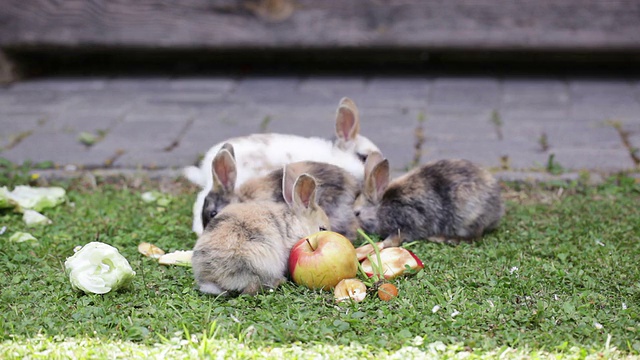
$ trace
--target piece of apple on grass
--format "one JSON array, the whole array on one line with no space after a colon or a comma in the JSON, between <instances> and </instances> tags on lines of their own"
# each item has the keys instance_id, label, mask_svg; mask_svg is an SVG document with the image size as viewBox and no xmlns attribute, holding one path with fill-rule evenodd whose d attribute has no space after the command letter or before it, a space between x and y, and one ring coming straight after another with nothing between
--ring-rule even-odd
<instances>
[{"instance_id":1,"label":"piece of apple on grass","mask_svg":"<svg viewBox=\"0 0 640 360\"><path fill-rule=\"evenodd\" d=\"M422 262L417 256L407 249L399 247L391 247L389 248L385 248L379 251L380 256L380 260L382 264L381 269L385 279L393 279L403 274L409 270L420 271L424 266ZM363 270L368 277L372 277L375 273L374 268L378 263L376 254L371 255L360 264Z\"/></svg>"},{"instance_id":2,"label":"piece of apple on grass","mask_svg":"<svg viewBox=\"0 0 640 360\"><path fill-rule=\"evenodd\" d=\"M147 242L143 242L138 245L138 251L143 255L147 257L149 257L157 259L161 257L166 252L155 245Z\"/></svg>"},{"instance_id":3,"label":"piece of apple on grass","mask_svg":"<svg viewBox=\"0 0 640 360\"><path fill-rule=\"evenodd\" d=\"M158 259L158 263L162 265L175 265L179 266L192 267L192 260L193 250L177 250L177 251L161 255Z\"/></svg>"},{"instance_id":4,"label":"piece of apple on grass","mask_svg":"<svg viewBox=\"0 0 640 360\"><path fill-rule=\"evenodd\" d=\"M351 300L355 302L359 302L363 301L366 296L367 289L365 284L358 279L343 279L335 286L334 293L334 300L338 303Z\"/></svg>"},{"instance_id":5,"label":"piece of apple on grass","mask_svg":"<svg viewBox=\"0 0 640 360\"><path fill-rule=\"evenodd\" d=\"M356 251L349 239L338 233L330 231L320 231L298 241L291 249L288 266L291 277L295 283L313 289L319 289L328 290L335 287L342 279L354 278L357 273L357 266Z\"/></svg>"},{"instance_id":6,"label":"piece of apple on grass","mask_svg":"<svg viewBox=\"0 0 640 360\"><path fill-rule=\"evenodd\" d=\"M374 256L375 254L375 250L374 245L379 251L383 249L384 249L384 243L382 242L378 242L376 243L369 243L356 248L356 253L358 261L362 261L366 259L368 255Z\"/></svg>"}]
</instances>

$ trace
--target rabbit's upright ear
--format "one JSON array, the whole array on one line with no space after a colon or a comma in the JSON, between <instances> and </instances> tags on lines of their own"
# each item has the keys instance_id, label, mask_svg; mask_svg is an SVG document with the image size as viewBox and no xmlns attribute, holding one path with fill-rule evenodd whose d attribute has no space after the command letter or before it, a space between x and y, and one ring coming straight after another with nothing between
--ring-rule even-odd
<instances>
[{"instance_id":1,"label":"rabbit's upright ear","mask_svg":"<svg viewBox=\"0 0 640 360\"><path fill-rule=\"evenodd\" d=\"M370 172L365 174L365 180L363 192L368 199L374 203L378 203L382 198L382 196L389 183L389 163L387 159L384 159L373 166L372 167Z\"/></svg>"},{"instance_id":2,"label":"rabbit's upright ear","mask_svg":"<svg viewBox=\"0 0 640 360\"><path fill-rule=\"evenodd\" d=\"M340 102L337 110L336 119L336 137L342 141L347 142L354 141L359 133L360 123L358 110L354 102L345 96Z\"/></svg>"},{"instance_id":3,"label":"rabbit's upright ear","mask_svg":"<svg viewBox=\"0 0 640 360\"><path fill-rule=\"evenodd\" d=\"M283 169L283 176L282 191L285 202L291 207L302 205L303 208L308 208L316 205L316 189L317 185L315 179L310 175L302 172L305 167L301 164L294 163L285 165Z\"/></svg>"},{"instance_id":4,"label":"rabbit's upright ear","mask_svg":"<svg viewBox=\"0 0 640 360\"><path fill-rule=\"evenodd\" d=\"M235 160L235 155L233 145L229 143L224 143L221 147L220 151L221 150L223 150L223 149L228 151Z\"/></svg>"},{"instance_id":5,"label":"rabbit's upright ear","mask_svg":"<svg viewBox=\"0 0 640 360\"><path fill-rule=\"evenodd\" d=\"M377 151L373 151L375 152L370 153L366 158L364 166L364 176L365 178L371 174L375 166L384 160L384 159L383 155L379 152Z\"/></svg>"},{"instance_id":6,"label":"rabbit's upright ear","mask_svg":"<svg viewBox=\"0 0 640 360\"><path fill-rule=\"evenodd\" d=\"M292 206L293 202L293 196L294 186L297 179L297 175L292 170L288 164L283 166L282 186L282 190L283 198L285 202L288 206Z\"/></svg>"},{"instance_id":7,"label":"rabbit's upright ear","mask_svg":"<svg viewBox=\"0 0 640 360\"><path fill-rule=\"evenodd\" d=\"M316 198L316 191L317 187L315 179L311 175L307 174L301 174L296 180L294 184L293 197L293 206L300 208L308 209L317 207Z\"/></svg>"},{"instance_id":8,"label":"rabbit's upright ear","mask_svg":"<svg viewBox=\"0 0 640 360\"><path fill-rule=\"evenodd\" d=\"M215 156L212 162L212 170L214 191L220 191L228 193L232 193L234 190L237 174L236 164L233 152L233 148L230 144L225 143Z\"/></svg>"}]
</instances>

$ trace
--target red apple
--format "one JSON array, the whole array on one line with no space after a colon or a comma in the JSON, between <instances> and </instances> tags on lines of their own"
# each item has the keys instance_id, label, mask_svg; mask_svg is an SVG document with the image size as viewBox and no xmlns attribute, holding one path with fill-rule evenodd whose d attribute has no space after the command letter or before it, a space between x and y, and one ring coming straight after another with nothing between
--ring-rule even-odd
<instances>
[{"instance_id":1,"label":"red apple","mask_svg":"<svg viewBox=\"0 0 640 360\"><path fill-rule=\"evenodd\" d=\"M306 286L312 289L319 289L328 290L334 287L340 280L355 277L357 272L357 262L355 249L350 241L341 234L330 231L321 231L298 241L291 250L289 261L289 271L293 281L297 284Z\"/></svg>"},{"instance_id":2,"label":"red apple","mask_svg":"<svg viewBox=\"0 0 640 360\"><path fill-rule=\"evenodd\" d=\"M393 247L389 248L385 248L380 251L380 256L384 278L388 279L392 279L403 274L406 270L405 265L408 265L410 269L421 270L424 266L421 260L414 254L405 248L397 247ZM369 255L371 262L368 258L364 260L361 265L367 276L372 277L374 274L372 263L377 264L377 258L374 252L374 254Z\"/></svg>"}]
</instances>

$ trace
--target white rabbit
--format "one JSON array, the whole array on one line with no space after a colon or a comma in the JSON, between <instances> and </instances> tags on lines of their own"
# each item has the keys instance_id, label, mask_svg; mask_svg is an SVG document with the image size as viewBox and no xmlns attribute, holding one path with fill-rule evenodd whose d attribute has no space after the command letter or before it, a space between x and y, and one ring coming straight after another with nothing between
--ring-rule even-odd
<instances>
[{"instance_id":1,"label":"white rabbit","mask_svg":"<svg viewBox=\"0 0 640 360\"><path fill-rule=\"evenodd\" d=\"M255 134L226 140L210 148L201 163L200 167L191 166L184 169L183 173L186 178L202 188L197 197L193 208L194 214L192 230L199 235L203 232L202 218L201 214L205 199L214 186L215 170L212 165L216 156L226 142L233 147L236 170L234 174L235 179L230 188L239 188L249 179L262 176L291 162L308 161L324 162L341 167L354 176L359 180L363 179L364 170L363 163L369 153L380 150L370 140L359 134L359 114L355 103L350 99L345 97L340 101L336 116L336 140L332 141L316 137L304 137L292 135L271 133L267 134Z\"/></svg>"}]
</instances>

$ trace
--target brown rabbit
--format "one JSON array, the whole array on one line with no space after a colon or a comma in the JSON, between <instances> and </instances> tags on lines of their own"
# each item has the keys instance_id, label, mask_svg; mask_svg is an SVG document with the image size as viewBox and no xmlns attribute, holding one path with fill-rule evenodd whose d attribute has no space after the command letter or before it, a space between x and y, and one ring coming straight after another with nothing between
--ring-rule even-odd
<instances>
[{"instance_id":1,"label":"brown rabbit","mask_svg":"<svg viewBox=\"0 0 640 360\"><path fill-rule=\"evenodd\" d=\"M319 205L327 214L333 231L340 233L351 239L356 239L358 223L353 211L353 205L356 197L360 190L360 185L356 178L342 168L331 164L309 161L290 163L286 166L291 176L297 176L305 173L311 175L316 181L318 188L316 197ZM278 169L263 177L251 179L246 182L236 191L237 201L241 202L261 200L268 200L278 202L284 201L281 186L283 174L283 169Z\"/></svg>"},{"instance_id":2,"label":"brown rabbit","mask_svg":"<svg viewBox=\"0 0 640 360\"><path fill-rule=\"evenodd\" d=\"M237 172L233 146L225 144L215 157L213 163L213 188L205 198L202 210L202 222L205 227L218 212L231 203L262 200L278 202L284 202L282 191L283 168L275 170L264 176L250 179L244 182L237 191L234 187ZM310 161L295 162L287 165L289 176L294 178L305 173L310 175L316 180L318 188L317 199L319 205L326 213L329 218L332 229L351 239L355 238L358 225L357 219L353 213L353 204L360 187L358 180L347 171L340 167L332 164Z\"/></svg>"},{"instance_id":3,"label":"brown rabbit","mask_svg":"<svg viewBox=\"0 0 640 360\"><path fill-rule=\"evenodd\" d=\"M363 192L356 200L354 210L364 231L376 233L385 238L383 247L397 246L406 241L425 239L432 241L456 244L462 241L472 241L498 225L503 213L500 185L489 172L466 160L439 160L424 165L394 180L389 183L389 163L377 152L368 157L365 166L365 182Z\"/></svg>"},{"instance_id":4,"label":"brown rabbit","mask_svg":"<svg viewBox=\"0 0 640 360\"><path fill-rule=\"evenodd\" d=\"M300 239L318 231L330 228L328 218L322 209L316 204L316 181L310 176L304 173L295 179L289 176L285 166L283 181L283 194L286 204L267 201L259 201L231 204L223 209L209 223L195 245L192 258L193 273L199 290L205 293L216 294L233 294L238 293L254 295L263 288L275 288L286 280L288 258L291 247Z\"/></svg>"}]
</instances>

